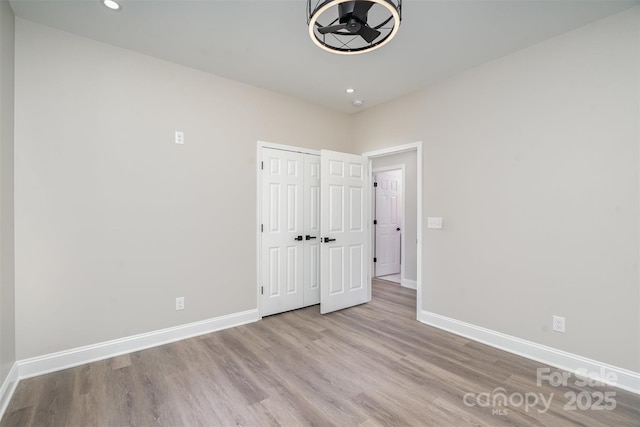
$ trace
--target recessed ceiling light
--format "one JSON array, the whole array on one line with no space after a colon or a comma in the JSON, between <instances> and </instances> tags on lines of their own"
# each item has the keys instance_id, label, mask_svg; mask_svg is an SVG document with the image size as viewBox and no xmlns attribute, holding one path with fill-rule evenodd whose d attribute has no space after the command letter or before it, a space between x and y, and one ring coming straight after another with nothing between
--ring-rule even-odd
<instances>
[{"instance_id":1,"label":"recessed ceiling light","mask_svg":"<svg viewBox=\"0 0 640 427\"><path fill-rule=\"evenodd\" d=\"M364 103L364 101L362 100L357 99L357 100L352 101L352 104L356 107L361 107Z\"/></svg>"},{"instance_id":2,"label":"recessed ceiling light","mask_svg":"<svg viewBox=\"0 0 640 427\"><path fill-rule=\"evenodd\" d=\"M351 88L347 88L345 91L345 92L350 94L355 92L355 89Z\"/></svg>"},{"instance_id":3,"label":"recessed ceiling light","mask_svg":"<svg viewBox=\"0 0 640 427\"><path fill-rule=\"evenodd\" d=\"M119 3L118 3L114 0L103 0L103 4L107 7L112 10L119 10L121 7Z\"/></svg>"}]
</instances>

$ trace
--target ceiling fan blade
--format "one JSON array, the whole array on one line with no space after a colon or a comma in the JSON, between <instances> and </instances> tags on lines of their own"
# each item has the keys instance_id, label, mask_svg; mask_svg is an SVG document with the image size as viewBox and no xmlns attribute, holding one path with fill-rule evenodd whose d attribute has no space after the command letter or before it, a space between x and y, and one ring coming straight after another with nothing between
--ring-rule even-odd
<instances>
[{"instance_id":1,"label":"ceiling fan blade","mask_svg":"<svg viewBox=\"0 0 640 427\"><path fill-rule=\"evenodd\" d=\"M366 24L363 24L357 34L359 35L369 43L372 43L381 33L378 31L370 27Z\"/></svg>"},{"instance_id":2,"label":"ceiling fan blade","mask_svg":"<svg viewBox=\"0 0 640 427\"><path fill-rule=\"evenodd\" d=\"M341 24L337 25L320 27L318 28L318 32L321 34L333 33L339 30L348 28L346 24Z\"/></svg>"},{"instance_id":3,"label":"ceiling fan blade","mask_svg":"<svg viewBox=\"0 0 640 427\"><path fill-rule=\"evenodd\" d=\"M373 2L365 1L355 1L354 3L352 15L358 19L362 22L367 23L367 16L368 12L371 8L373 6Z\"/></svg>"}]
</instances>

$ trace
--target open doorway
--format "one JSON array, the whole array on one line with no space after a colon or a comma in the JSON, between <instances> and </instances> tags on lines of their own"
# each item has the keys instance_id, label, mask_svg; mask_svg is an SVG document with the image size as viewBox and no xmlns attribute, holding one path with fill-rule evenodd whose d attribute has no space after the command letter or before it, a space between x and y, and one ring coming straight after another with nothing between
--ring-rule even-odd
<instances>
[{"instance_id":1,"label":"open doorway","mask_svg":"<svg viewBox=\"0 0 640 427\"><path fill-rule=\"evenodd\" d=\"M391 153L381 156L370 158L373 184L372 210L374 217L372 248L374 252L373 272L372 276L399 283L401 286L413 289L417 288L418 213L417 196L417 149L395 153Z\"/></svg>"},{"instance_id":2,"label":"open doorway","mask_svg":"<svg viewBox=\"0 0 640 427\"><path fill-rule=\"evenodd\" d=\"M376 282L380 282L380 276L385 276L383 280L389 279L389 270L382 266L386 261L378 266L378 255L383 250L390 251L383 255L389 258L389 268L395 268L394 252L398 259L400 267L400 286L416 290L416 319L420 313L421 301L421 267L422 199L421 195L422 179L422 143L418 142L365 153L369 160L371 184L373 191L371 201L372 222L376 221L371 231L371 248L378 253L371 258L370 273ZM400 191L398 195L376 191L382 186L380 174L399 170L401 178L396 185ZM397 203L398 208L395 215L399 218L378 218L382 209L387 210L383 215L393 216L394 208L393 203ZM390 244L383 244L384 250L377 243L385 233ZM378 194L383 195L387 200L379 200L380 207L375 199ZM386 230L377 229L380 220L384 221ZM377 180L379 186L373 187ZM385 280L385 283L394 284ZM399 254L397 247L399 241ZM390 187L389 181L386 186ZM395 197L395 201L390 200Z\"/></svg>"}]
</instances>

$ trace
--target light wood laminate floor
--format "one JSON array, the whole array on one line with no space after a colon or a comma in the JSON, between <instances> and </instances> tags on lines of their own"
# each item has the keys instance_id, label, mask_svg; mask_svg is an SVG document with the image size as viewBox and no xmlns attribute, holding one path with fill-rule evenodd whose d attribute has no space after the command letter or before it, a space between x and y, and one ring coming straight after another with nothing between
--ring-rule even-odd
<instances>
[{"instance_id":1,"label":"light wood laminate floor","mask_svg":"<svg viewBox=\"0 0 640 427\"><path fill-rule=\"evenodd\" d=\"M566 387L553 387L545 381L540 387L536 383L536 369L543 365L422 324L415 320L415 291L374 280L372 303L322 316L316 306L265 318L259 322L21 381L5 414L0 426L221 426L244 425L263 426L388 425L392 426L541 425L640 426L640 396L610 387L577 387L573 376ZM572 409L565 394L581 396L583 408L588 395L592 401L605 392L616 402L614 410ZM490 405L501 387L508 399L507 406ZM547 411L542 401L528 408L521 404L520 397L533 401L533 395L550 403Z\"/></svg>"}]
</instances>

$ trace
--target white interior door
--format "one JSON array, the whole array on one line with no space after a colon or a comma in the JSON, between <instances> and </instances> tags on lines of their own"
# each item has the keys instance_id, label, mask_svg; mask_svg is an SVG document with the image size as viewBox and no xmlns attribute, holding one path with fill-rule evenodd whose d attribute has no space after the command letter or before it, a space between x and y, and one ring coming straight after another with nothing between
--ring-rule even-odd
<instances>
[{"instance_id":1,"label":"white interior door","mask_svg":"<svg viewBox=\"0 0 640 427\"><path fill-rule=\"evenodd\" d=\"M320 219L320 155L304 154L304 184L303 195L304 201L303 210L305 239L303 255L304 259L303 285L304 297L304 306L314 305L320 303Z\"/></svg>"},{"instance_id":2,"label":"white interior door","mask_svg":"<svg viewBox=\"0 0 640 427\"><path fill-rule=\"evenodd\" d=\"M367 163L365 157L325 150L321 150L321 235L323 239L321 246L321 313L323 314L370 301L370 279L367 268L370 257L367 238L368 222L367 208L368 204Z\"/></svg>"},{"instance_id":3,"label":"white interior door","mask_svg":"<svg viewBox=\"0 0 640 427\"><path fill-rule=\"evenodd\" d=\"M302 201L304 180L303 171L303 154L273 149L263 148L262 157L263 161L262 178L262 196L261 205L262 215L261 272L262 276L261 315L264 316L303 307L303 254L304 244L303 221L303 205Z\"/></svg>"},{"instance_id":4,"label":"white interior door","mask_svg":"<svg viewBox=\"0 0 640 427\"><path fill-rule=\"evenodd\" d=\"M375 266L375 276L382 276L400 273L401 267L402 189L402 170L393 170L376 173L375 180L377 184L375 188L376 223L375 228L375 255L376 259Z\"/></svg>"}]
</instances>

